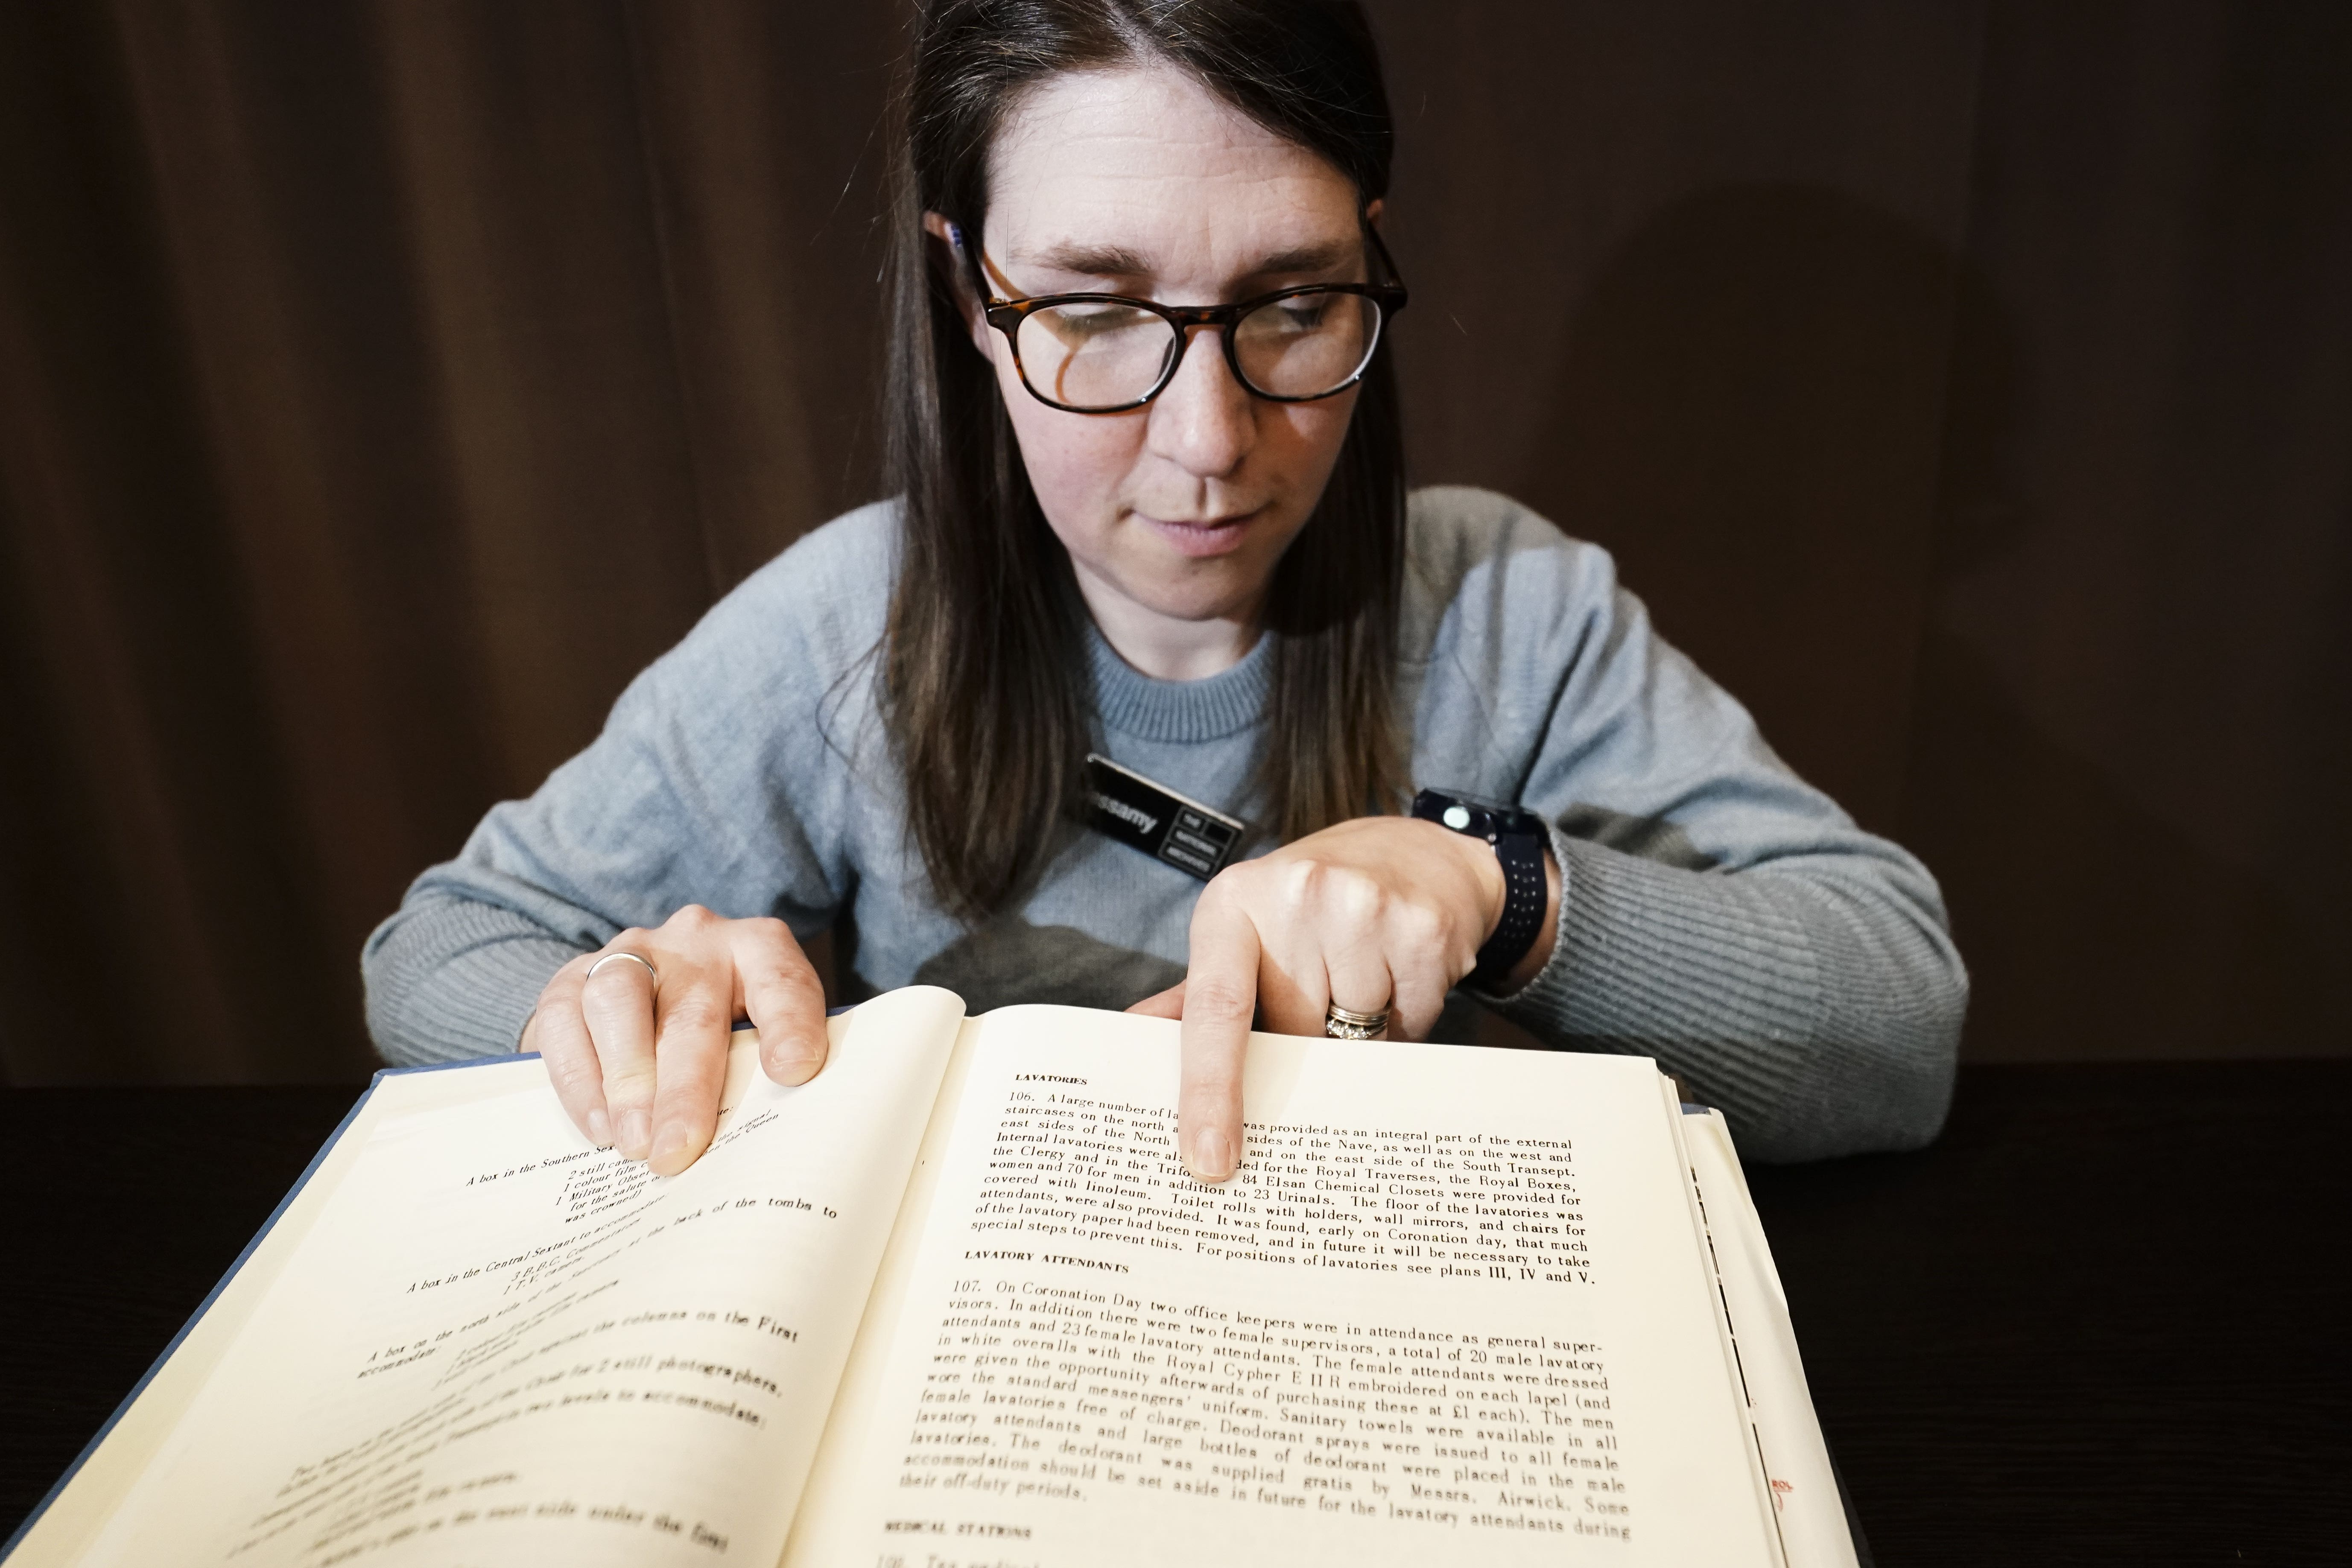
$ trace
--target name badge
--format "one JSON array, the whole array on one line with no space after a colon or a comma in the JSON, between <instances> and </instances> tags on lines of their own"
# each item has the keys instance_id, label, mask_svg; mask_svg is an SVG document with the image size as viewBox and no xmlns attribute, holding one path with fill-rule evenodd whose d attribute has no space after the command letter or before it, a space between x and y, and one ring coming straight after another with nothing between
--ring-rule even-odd
<instances>
[{"instance_id":1,"label":"name badge","mask_svg":"<svg viewBox=\"0 0 2352 1568\"><path fill-rule=\"evenodd\" d=\"M1090 827L1205 881L1214 877L1247 837L1247 824L1169 790L1152 780L1092 752L1086 759L1087 816Z\"/></svg>"}]
</instances>

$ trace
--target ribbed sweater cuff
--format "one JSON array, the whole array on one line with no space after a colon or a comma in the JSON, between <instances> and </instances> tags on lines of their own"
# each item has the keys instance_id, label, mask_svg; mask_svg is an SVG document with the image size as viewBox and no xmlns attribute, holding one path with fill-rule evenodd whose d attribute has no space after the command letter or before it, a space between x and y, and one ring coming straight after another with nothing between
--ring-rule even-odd
<instances>
[{"instance_id":1,"label":"ribbed sweater cuff","mask_svg":"<svg viewBox=\"0 0 2352 1568\"><path fill-rule=\"evenodd\" d=\"M1555 1044L1657 1057L1688 1079L1692 1089L1727 1106L1783 1103L1801 1087L1822 1002L1816 957L1802 921L1762 884L1747 885L1728 875L1672 868L1569 837L1554 828L1550 838L1563 879L1555 948L1548 963L1526 987L1488 1004Z\"/></svg>"},{"instance_id":2,"label":"ribbed sweater cuff","mask_svg":"<svg viewBox=\"0 0 2352 1568\"><path fill-rule=\"evenodd\" d=\"M525 917L495 906L461 899L430 899L411 903L383 937L369 976L369 1013L380 1051L394 1065L415 1065L512 1053L545 983L578 952Z\"/></svg>"}]
</instances>

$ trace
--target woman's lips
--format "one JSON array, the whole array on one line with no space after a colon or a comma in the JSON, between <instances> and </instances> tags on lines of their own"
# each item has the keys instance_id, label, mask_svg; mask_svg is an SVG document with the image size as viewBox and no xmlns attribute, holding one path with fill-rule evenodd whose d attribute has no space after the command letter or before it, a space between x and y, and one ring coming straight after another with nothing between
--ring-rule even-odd
<instances>
[{"instance_id":1,"label":"woman's lips","mask_svg":"<svg viewBox=\"0 0 2352 1568\"><path fill-rule=\"evenodd\" d=\"M1255 511L1212 519L1188 520L1161 519L1139 512L1132 514L1183 555L1192 558L1210 558L1228 554L1239 549L1245 541L1249 524L1260 514Z\"/></svg>"}]
</instances>

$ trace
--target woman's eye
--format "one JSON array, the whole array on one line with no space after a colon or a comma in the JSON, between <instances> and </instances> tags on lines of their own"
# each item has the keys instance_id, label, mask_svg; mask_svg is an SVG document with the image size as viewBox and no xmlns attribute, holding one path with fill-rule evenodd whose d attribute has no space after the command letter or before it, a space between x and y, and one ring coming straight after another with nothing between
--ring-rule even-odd
<instances>
[{"instance_id":1,"label":"woman's eye","mask_svg":"<svg viewBox=\"0 0 2352 1568\"><path fill-rule=\"evenodd\" d=\"M1144 313L1129 307L1104 305L1077 305L1055 307L1056 327L1064 335L1071 337L1098 336L1132 327Z\"/></svg>"},{"instance_id":2,"label":"woman's eye","mask_svg":"<svg viewBox=\"0 0 2352 1568\"><path fill-rule=\"evenodd\" d=\"M1310 296L1284 301L1276 307L1276 313L1281 327L1285 331L1306 332L1319 330L1323 325L1330 309L1328 296Z\"/></svg>"}]
</instances>

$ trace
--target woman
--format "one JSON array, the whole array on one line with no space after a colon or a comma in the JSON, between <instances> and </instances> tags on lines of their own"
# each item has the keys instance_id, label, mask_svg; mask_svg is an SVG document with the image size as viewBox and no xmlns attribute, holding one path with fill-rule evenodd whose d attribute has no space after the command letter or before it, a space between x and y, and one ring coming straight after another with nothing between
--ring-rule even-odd
<instances>
[{"instance_id":1,"label":"woman","mask_svg":"<svg viewBox=\"0 0 2352 1568\"><path fill-rule=\"evenodd\" d=\"M730 1020L749 1016L772 1078L803 1082L825 1056L821 988L798 942L829 928L856 987L947 983L976 1008L1029 999L1125 1006L1183 1020L1180 1152L1201 1180L1223 1181L1241 1158L1239 1071L1248 1030L1459 1038L1465 992L1557 1046L1653 1053L1728 1114L1752 1155L1790 1158L1925 1142L1946 1110L1966 984L1932 879L1781 766L1738 705L1654 636L1605 556L1497 495L1402 489L1396 394L1380 334L1406 295L1379 238L1391 129L1370 36L1355 5L1275 0L940 0L924 18L903 104L889 402L896 499L835 520L746 582L623 694L603 735L527 801L496 807L454 862L425 872L365 951L372 1028L395 1062L538 1049L583 1131L667 1173L692 1163L711 1136Z\"/></svg>"}]
</instances>

